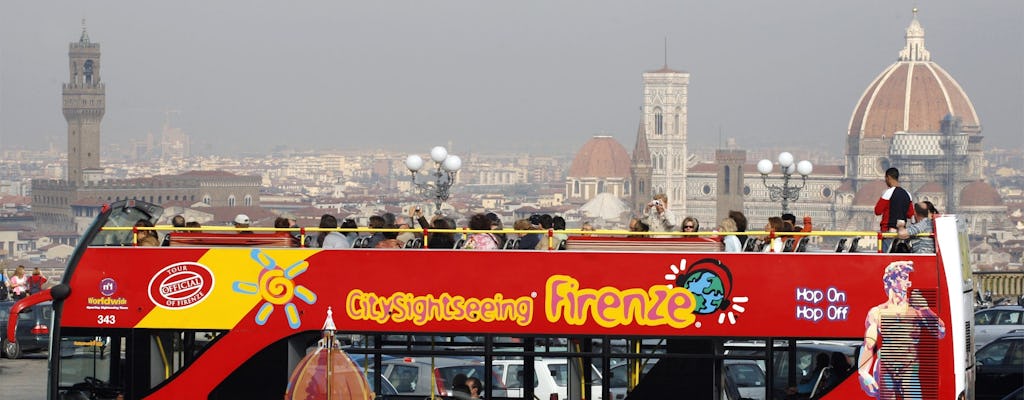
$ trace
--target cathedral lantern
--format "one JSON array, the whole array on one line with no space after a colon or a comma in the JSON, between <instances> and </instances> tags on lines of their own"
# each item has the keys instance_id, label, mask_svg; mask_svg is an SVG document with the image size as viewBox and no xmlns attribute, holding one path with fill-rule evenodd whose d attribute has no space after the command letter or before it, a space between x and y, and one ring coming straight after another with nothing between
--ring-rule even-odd
<instances>
[{"instance_id":1,"label":"cathedral lantern","mask_svg":"<svg viewBox=\"0 0 1024 400\"><path fill-rule=\"evenodd\" d=\"M319 340L316 350L306 355L298 364L290 377L285 396L285 400L347 400L351 399L364 400L372 400L375 396L371 390L365 377L356 365L341 348L335 336L336 329L330 308L328 308L327 316L323 329L323 338Z\"/></svg>"}]
</instances>

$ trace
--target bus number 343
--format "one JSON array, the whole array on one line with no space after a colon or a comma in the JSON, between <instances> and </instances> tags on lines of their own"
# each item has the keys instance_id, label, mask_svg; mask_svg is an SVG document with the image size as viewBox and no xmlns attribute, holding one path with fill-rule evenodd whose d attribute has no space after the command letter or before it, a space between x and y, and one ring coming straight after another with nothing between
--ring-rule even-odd
<instances>
[{"instance_id":1,"label":"bus number 343","mask_svg":"<svg viewBox=\"0 0 1024 400\"><path fill-rule=\"evenodd\" d=\"M111 325L116 323L116 316L114 315L97 315L97 324L103 325L104 324L109 324Z\"/></svg>"}]
</instances>

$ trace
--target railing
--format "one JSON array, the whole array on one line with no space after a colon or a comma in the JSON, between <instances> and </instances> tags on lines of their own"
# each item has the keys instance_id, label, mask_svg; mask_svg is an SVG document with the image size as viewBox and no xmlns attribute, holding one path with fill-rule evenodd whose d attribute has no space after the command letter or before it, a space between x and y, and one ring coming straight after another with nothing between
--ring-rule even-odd
<instances>
[{"instance_id":1,"label":"railing","mask_svg":"<svg viewBox=\"0 0 1024 400\"><path fill-rule=\"evenodd\" d=\"M998 304L1000 300L1009 300L1013 305L1024 293L1024 271L1018 271L1016 272L974 272L974 278L975 290L987 297L990 296L992 302Z\"/></svg>"},{"instance_id":2,"label":"railing","mask_svg":"<svg viewBox=\"0 0 1024 400\"><path fill-rule=\"evenodd\" d=\"M855 239L853 243L865 238L874 240L877 253L883 253L883 239L894 239L898 236L896 232L887 233L868 231L827 231L793 232L759 231L731 232L643 232L619 230L588 230L576 229L556 230L552 229L518 230L511 229L495 230L473 230L466 228L440 229L424 228L321 228L315 227L275 228L259 227L239 228L228 226L207 226L196 228L184 228L162 225L153 227L103 227L105 231L132 231L132 245L138 245L139 231L175 232L230 233L246 232L251 233L275 233L286 232L297 235L298 247L304 247L308 237L312 237L321 232L355 233L360 234L387 233L412 233L422 235L422 248L428 248L430 233L449 233L464 240L471 234L480 233L528 235L533 234L543 234L548 243L547 250L557 250L559 245L555 238L556 234L584 236L629 238L658 236L663 239L667 236L672 238L701 237L719 238L731 235L741 235L751 237L763 237L769 244L778 238L831 237ZM916 237L934 237L934 233L921 233ZM770 248L767 252L784 252ZM857 251L851 247L850 253Z\"/></svg>"}]
</instances>

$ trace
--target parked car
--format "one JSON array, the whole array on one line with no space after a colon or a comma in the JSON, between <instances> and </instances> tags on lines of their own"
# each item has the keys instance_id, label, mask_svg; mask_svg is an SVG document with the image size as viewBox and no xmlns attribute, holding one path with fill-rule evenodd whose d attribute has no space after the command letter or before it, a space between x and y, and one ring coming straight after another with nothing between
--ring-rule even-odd
<instances>
[{"instance_id":1,"label":"parked car","mask_svg":"<svg viewBox=\"0 0 1024 400\"><path fill-rule=\"evenodd\" d=\"M796 389L802 394L807 395L816 389L815 396L825 393L852 373L854 362L860 342L828 341L797 341L796 346L795 381L797 385ZM784 398L788 396L787 390L791 390L789 383L789 351L783 342L778 342L773 352L772 369L777 372L772 376L774 392L771 398ZM763 342L729 341L726 345L726 354L732 355L758 357L764 354L765 346ZM818 360L829 360L828 365L818 365ZM763 370L767 370L762 361L756 361ZM764 394L764 388L758 389L748 389L750 393L758 390ZM763 394L753 398L764 398Z\"/></svg>"},{"instance_id":2,"label":"parked car","mask_svg":"<svg viewBox=\"0 0 1024 400\"><path fill-rule=\"evenodd\" d=\"M52 307L51 302L44 302L23 310L18 315L18 321L16 329L16 341L10 343L5 336L11 308L15 303L11 301L0 302L0 335L3 339L0 343L3 355L11 359L20 358L24 353L47 350L49 345L49 331L52 320Z\"/></svg>"},{"instance_id":3,"label":"parked car","mask_svg":"<svg viewBox=\"0 0 1024 400\"><path fill-rule=\"evenodd\" d=\"M542 400L564 400L568 398L569 367L566 358L534 357L534 368L535 372L533 385L534 389L534 398ZM516 359L494 360L493 365L501 380L506 383L507 395L512 397L522 398L524 393L523 377L524 365L523 358ZM591 397L597 400L602 400L601 376L596 367L590 365L591 380L595 383L591 386Z\"/></svg>"},{"instance_id":4,"label":"parked car","mask_svg":"<svg viewBox=\"0 0 1024 400\"><path fill-rule=\"evenodd\" d=\"M467 377L475 377L484 381L484 385L488 385L492 391L492 397L506 397L505 385L495 370L485 374L483 361L473 358L447 357L399 357L385 356L382 360L382 373L394 386L398 394L403 395L430 396L433 388L433 394L444 396L452 396L452 383L456 375L463 374ZM485 375L490 375L491 379L483 379Z\"/></svg>"},{"instance_id":5,"label":"parked car","mask_svg":"<svg viewBox=\"0 0 1024 400\"><path fill-rule=\"evenodd\" d=\"M976 371L975 400L997 400L1003 398L1024 385L1024 330L1011 332L992 341L976 352Z\"/></svg>"},{"instance_id":6,"label":"parked car","mask_svg":"<svg viewBox=\"0 0 1024 400\"><path fill-rule=\"evenodd\" d=\"M373 369L372 370L364 371L364 375L368 382L370 388L376 395L376 400L383 400L399 394L396 389L386 377L381 377L381 387L379 391L375 384L374 373Z\"/></svg>"},{"instance_id":7,"label":"parked car","mask_svg":"<svg viewBox=\"0 0 1024 400\"><path fill-rule=\"evenodd\" d=\"M750 360L734 360L728 359L723 361L723 366L728 382L736 387L740 398L754 400L764 400L766 397L766 375L764 371L756 361Z\"/></svg>"},{"instance_id":8,"label":"parked car","mask_svg":"<svg viewBox=\"0 0 1024 400\"><path fill-rule=\"evenodd\" d=\"M1016 390L1003 398L1003 399L1000 400L1024 400L1024 386L1022 386Z\"/></svg>"},{"instance_id":9,"label":"parked car","mask_svg":"<svg viewBox=\"0 0 1024 400\"><path fill-rule=\"evenodd\" d=\"M609 390L613 400L624 400L628 392L628 363L621 363L611 368L610 386ZM649 372L658 361L655 359L647 359L642 361L641 377Z\"/></svg>"},{"instance_id":10,"label":"parked car","mask_svg":"<svg viewBox=\"0 0 1024 400\"><path fill-rule=\"evenodd\" d=\"M975 312L975 343L976 349L980 349L993 340L1002 336L1011 331L1018 329L1024 329L1024 306L1003 305L1005 306L997 306L981 310Z\"/></svg>"}]
</instances>

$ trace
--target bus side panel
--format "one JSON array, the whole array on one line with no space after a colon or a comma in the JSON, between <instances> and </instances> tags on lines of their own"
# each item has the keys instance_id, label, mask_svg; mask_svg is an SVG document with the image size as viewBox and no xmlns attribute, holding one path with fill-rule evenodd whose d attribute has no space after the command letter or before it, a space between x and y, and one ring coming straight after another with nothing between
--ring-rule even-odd
<instances>
[{"instance_id":1,"label":"bus side panel","mask_svg":"<svg viewBox=\"0 0 1024 400\"><path fill-rule=\"evenodd\" d=\"M919 332L888 331L889 338L924 339L946 348L951 339L934 338L935 321L949 321L948 298L938 285L942 278L934 256L861 254L641 253L384 250L255 249L251 248L184 249L95 247L87 250L71 279L72 291L64 306L63 326L195 329L226 329L232 331L209 348L197 362L163 387L170 397L208 392L235 367L268 344L298 332L320 330L330 307L338 329L347 331L596 335L626 335L724 337L781 337L862 339L874 313L893 299L891 269L907 265L904 299L911 299L917 317L926 316L932 329ZM876 317L879 331L895 326ZM900 343L890 342L889 354L899 354Z\"/></svg>"}]
</instances>

